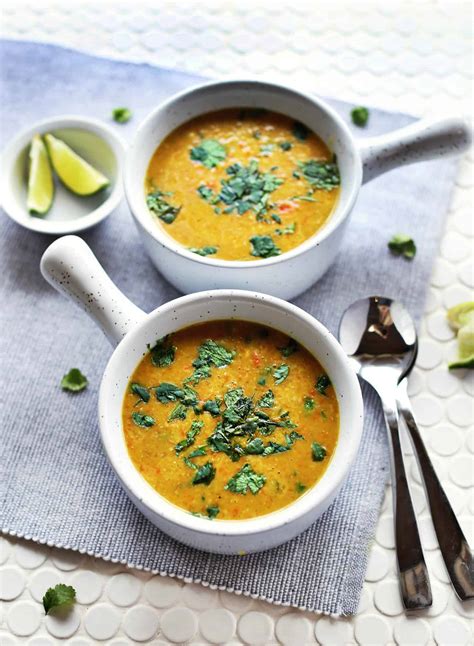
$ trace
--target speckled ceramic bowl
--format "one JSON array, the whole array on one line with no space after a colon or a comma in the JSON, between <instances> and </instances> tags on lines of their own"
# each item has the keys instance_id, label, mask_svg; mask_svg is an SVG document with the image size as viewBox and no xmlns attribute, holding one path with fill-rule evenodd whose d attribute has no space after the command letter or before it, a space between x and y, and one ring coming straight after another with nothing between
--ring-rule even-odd
<instances>
[{"instance_id":1,"label":"speckled ceramic bowl","mask_svg":"<svg viewBox=\"0 0 474 646\"><path fill-rule=\"evenodd\" d=\"M146 250L152 261L167 280L184 293L213 288L250 289L289 299L305 291L325 273L337 256L348 220L362 184L397 166L462 152L470 143L470 130L462 119L450 118L418 122L406 128L372 139L355 140L347 125L325 101L286 86L252 80L238 80L209 83L183 91L158 106L141 124L127 153L125 168L125 193ZM297 247L279 256L251 261L232 261L196 255L182 246L157 224L147 208L144 183L149 162L156 148L170 132L188 120L208 112L232 107L263 108L283 113L304 123L317 134L337 156L341 177L341 190L337 205L324 226L310 238Z\"/></svg>"},{"instance_id":2,"label":"speckled ceramic bowl","mask_svg":"<svg viewBox=\"0 0 474 646\"><path fill-rule=\"evenodd\" d=\"M100 430L105 451L126 493L149 520L175 539L196 548L217 553L234 554L265 550L289 540L309 527L327 508L336 496L346 477L357 452L362 432L362 399L358 381L341 346L323 325L302 310L277 298L257 293L237 290L219 290L202 292L182 297L161 306L147 315L131 303L115 286L99 264L89 248L80 238L69 236L55 241L44 253L41 263L42 275L59 291L75 301L98 323L112 344L117 346L106 368L100 388L99 405ZM171 503L154 490L135 468L128 454L122 427L121 413L123 398L131 375L147 350L147 346L165 335L198 322L222 319L241 319L268 325L293 337L315 355L330 377L338 399L340 414L340 433L337 446L328 468L319 482L289 506L267 515L240 521L212 521L196 517Z\"/></svg>"}]
</instances>

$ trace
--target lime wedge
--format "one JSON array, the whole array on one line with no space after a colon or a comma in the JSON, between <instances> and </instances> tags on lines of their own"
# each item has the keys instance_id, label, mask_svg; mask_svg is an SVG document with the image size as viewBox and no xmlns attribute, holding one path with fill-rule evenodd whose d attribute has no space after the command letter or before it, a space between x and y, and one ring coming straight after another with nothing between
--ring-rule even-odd
<instances>
[{"instance_id":1,"label":"lime wedge","mask_svg":"<svg viewBox=\"0 0 474 646\"><path fill-rule=\"evenodd\" d=\"M449 364L449 369L466 368L474 369L474 301L459 304L449 309L447 313L448 320L452 328L457 331L458 349L458 360L454 361Z\"/></svg>"},{"instance_id":2,"label":"lime wedge","mask_svg":"<svg viewBox=\"0 0 474 646\"><path fill-rule=\"evenodd\" d=\"M95 193L108 186L110 182L106 177L76 153L63 141L50 134L46 134L45 138L53 168L64 185L70 190L76 194L82 196L87 196Z\"/></svg>"},{"instance_id":3,"label":"lime wedge","mask_svg":"<svg viewBox=\"0 0 474 646\"><path fill-rule=\"evenodd\" d=\"M41 217L47 213L51 206L54 194L54 186L51 168L46 147L39 134L35 135L32 140L29 153L29 169L28 184L27 207L30 214Z\"/></svg>"}]
</instances>

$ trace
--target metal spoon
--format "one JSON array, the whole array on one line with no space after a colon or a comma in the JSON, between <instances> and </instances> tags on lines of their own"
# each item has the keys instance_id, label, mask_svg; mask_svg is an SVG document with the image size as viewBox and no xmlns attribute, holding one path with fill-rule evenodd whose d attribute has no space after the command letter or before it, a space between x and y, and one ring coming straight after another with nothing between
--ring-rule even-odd
<instances>
[{"instance_id":1,"label":"metal spoon","mask_svg":"<svg viewBox=\"0 0 474 646\"><path fill-rule=\"evenodd\" d=\"M416 331L411 318L402 305L383 297L371 297L355 302L345 311L341 320L339 332L340 342L352 362L357 373L375 389L381 399L392 451L392 484L394 499L394 512L396 551L400 578L402 600L406 609L413 610L428 608L433 603L427 568L425 562L414 511L409 491L401 446L396 396L398 383L412 366L412 358L417 346Z\"/></svg>"}]
</instances>

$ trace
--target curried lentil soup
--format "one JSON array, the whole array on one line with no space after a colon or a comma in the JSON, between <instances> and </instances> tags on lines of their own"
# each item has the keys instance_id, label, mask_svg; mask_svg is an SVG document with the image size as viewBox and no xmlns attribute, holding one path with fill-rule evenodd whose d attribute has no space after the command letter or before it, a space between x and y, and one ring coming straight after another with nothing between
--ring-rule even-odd
<instances>
[{"instance_id":1,"label":"curried lentil soup","mask_svg":"<svg viewBox=\"0 0 474 646\"><path fill-rule=\"evenodd\" d=\"M152 487L174 504L192 513L211 519L241 520L272 512L291 503L316 483L324 473L335 449L339 428L339 411L334 389L319 363L308 351L286 335L267 327L244 321L218 321L191 326L159 341L142 359L131 378L123 405L123 426L128 452L135 466Z\"/></svg>"},{"instance_id":2,"label":"curried lentil soup","mask_svg":"<svg viewBox=\"0 0 474 646\"><path fill-rule=\"evenodd\" d=\"M329 218L339 195L340 176L336 160L322 140L304 125L284 115L264 110L233 109L210 113L194 119L177 128L157 148L149 164L145 186L148 208L165 231L183 246L200 255L231 260L252 260L280 255L296 247L315 234Z\"/></svg>"}]
</instances>

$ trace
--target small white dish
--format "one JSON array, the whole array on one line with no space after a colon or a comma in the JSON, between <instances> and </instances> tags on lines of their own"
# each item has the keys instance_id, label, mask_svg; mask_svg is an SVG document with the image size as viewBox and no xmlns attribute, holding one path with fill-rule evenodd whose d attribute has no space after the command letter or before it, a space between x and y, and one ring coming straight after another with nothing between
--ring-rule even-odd
<instances>
[{"instance_id":1,"label":"small white dish","mask_svg":"<svg viewBox=\"0 0 474 646\"><path fill-rule=\"evenodd\" d=\"M54 235L61 235L80 232L94 226L106 218L118 205L123 197L122 178L122 170L125 153L125 145L120 137L109 127L99 121L79 116L60 116L43 120L34 124L21 132L8 143L1 156L0 198L1 206L7 215L22 226L33 231ZM93 195L85 197L78 196L70 191L55 177L55 194L51 210L43 217L32 216L27 209L27 182L29 146L34 135L51 133L63 140L75 151L105 175L110 181L110 186L105 190Z\"/></svg>"},{"instance_id":2,"label":"small white dish","mask_svg":"<svg viewBox=\"0 0 474 646\"><path fill-rule=\"evenodd\" d=\"M101 328L115 348L104 373L99 393L99 423L102 442L110 463L129 498L152 523L177 540L198 549L223 554L235 554L260 551L274 547L295 537L306 529L321 516L335 498L347 477L358 450L361 438L363 409L361 392L357 377L341 345L320 322L296 306L271 296L248 291L226 289L200 292L173 300L146 314L127 299L113 283L83 240L75 236L67 236L54 241L45 252L41 261L41 271L45 279L56 289L84 309ZM198 322L224 319L241 319L273 327L294 338L308 349L321 363L331 380L338 400L340 416L340 431L335 451L325 473L315 486L291 504L272 513L247 520L225 520L213 522L193 515L169 501L154 490L134 466L128 453L122 423L122 402L131 375L151 344L165 335Z\"/></svg>"}]
</instances>

